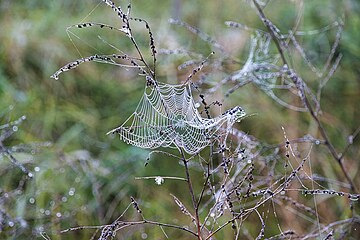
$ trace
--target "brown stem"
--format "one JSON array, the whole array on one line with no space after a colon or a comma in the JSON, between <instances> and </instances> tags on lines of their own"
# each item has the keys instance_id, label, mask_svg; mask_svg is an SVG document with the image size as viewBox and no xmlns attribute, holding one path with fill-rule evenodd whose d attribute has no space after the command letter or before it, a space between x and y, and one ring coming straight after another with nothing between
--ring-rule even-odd
<instances>
[{"instance_id":1,"label":"brown stem","mask_svg":"<svg viewBox=\"0 0 360 240\"><path fill-rule=\"evenodd\" d=\"M199 240L202 240L201 233L201 224L199 218L198 206L194 192L192 184L188 166L184 151L181 147L180 150L182 158L185 168L186 178L188 183L189 191L191 196L192 202L195 212L195 218L197 230L197 236Z\"/></svg>"}]
</instances>

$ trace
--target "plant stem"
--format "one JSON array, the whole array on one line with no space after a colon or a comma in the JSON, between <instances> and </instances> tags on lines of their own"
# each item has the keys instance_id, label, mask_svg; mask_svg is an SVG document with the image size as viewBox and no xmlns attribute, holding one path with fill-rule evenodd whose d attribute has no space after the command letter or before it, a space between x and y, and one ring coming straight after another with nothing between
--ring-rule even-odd
<instances>
[{"instance_id":1,"label":"plant stem","mask_svg":"<svg viewBox=\"0 0 360 240\"><path fill-rule=\"evenodd\" d=\"M201 191L201 193L197 203L197 208L199 208L201 202L207 185L210 177L211 175L210 165L213 160L213 146L211 143L210 148L210 154L209 159L206 165L207 165L206 178L204 182L203 187Z\"/></svg>"},{"instance_id":2,"label":"plant stem","mask_svg":"<svg viewBox=\"0 0 360 240\"><path fill-rule=\"evenodd\" d=\"M345 177L349 183L352 191L357 192L358 191L353 182L351 178L347 172L343 164L342 157L337 152L330 140L325 129L317 115L314 110L310 102L303 89L297 89L301 91L303 103L310 113L311 117L314 119L318 126L319 131L325 142L325 146L326 146L333 157L338 163ZM270 22L265 15L257 1L253 0L253 2L259 14L260 18L269 32L279 52L281 58L284 64L290 68L289 64L285 57L283 49L270 24ZM303 81L294 71L290 70L293 76L292 79L297 86L296 82Z\"/></svg>"},{"instance_id":3,"label":"plant stem","mask_svg":"<svg viewBox=\"0 0 360 240\"><path fill-rule=\"evenodd\" d=\"M180 150L182 158L185 168L186 178L188 183L189 191L191 196L192 202L195 212L195 216L197 231L197 236L199 240L202 240L201 233L201 224L199 218L198 206L194 192L192 184L188 166L184 151L181 147Z\"/></svg>"}]
</instances>

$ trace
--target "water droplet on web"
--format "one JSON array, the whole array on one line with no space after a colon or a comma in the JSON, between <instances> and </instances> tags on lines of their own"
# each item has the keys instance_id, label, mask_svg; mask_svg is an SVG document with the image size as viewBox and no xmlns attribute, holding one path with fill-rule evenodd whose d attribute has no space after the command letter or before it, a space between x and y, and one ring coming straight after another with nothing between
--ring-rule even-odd
<instances>
[{"instance_id":1,"label":"water droplet on web","mask_svg":"<svg viewBox=\"0 0 360 240\"><path fill-rule=\"evenodd\" d=\"M49 211L51 210L45 210L45 215L49 216L51 212Z\"/></svg>"},{"instance_id":2,"label":"water droplet on web","mask_svg":"<svg viewBox=\"0 0 360 240\"><path fill-rule=\"evenodd\" d=\"M9 227L13 227L15 225L14 222L10 221L8 223Z\"/></svg>"},{"instance_id":3,"label":"water droplet on web","mask_svg":"<svg viewBox=\"0 0 360 240\"><path fill-rule=\"evenodd\" d=\"M63 202L67 202L67 197L63 196L61 200Z\"/></svg>"},{"instance_id":4,"label":"water droplet on web","mask_svg":"<svg viewBox=\"0 0 360 240\"><path fill-rule=\"evenodd\" d=\"M40 213L44 214L45 212L45 210L41 208L39 211Z\"/></svg>"},{"instance_id":5,"label":"water droplet on web","mask_svg":"<svg viewBox=\"0 0 360 240\"><path fill-rule=\"evenodd\" d=\"M62 214L59 212L57 212L56 215L58 218L62 217Z\"/></svg>"},{"instance_id":6,"label":"water droplet on web","mask_svg":"<svg viewBox=\"0 0 360 240\"><path fill-rule=\"evenodd\" d=\"M37 172L41 171L40 170L40 167L36 166L35 168L34 166L34 171Z\"/></svg>"},{"instance_id":7,"label":"water droplet on web","mask_svg":"<svg viewBox=\"0 0 360 240\"><path fill-rule=\"evenodd\" d=\"M147 239L148 235L146 233L142 233L141 236L142 239Z\"/></svg>"},{"instance_id":8,"label":"water droplet on web","mask_svg":"<svg viewBox=\"0 0 360 240\"><path fill-rule=\"evenodd\" d=\"M28 174L28 177L32 178L33 176L33 175L30 171Z\"/></svg>"},{"instance_id":9,"label":"water droplet on web","mask_svg":"<svg viewBox=\"0 0 360 240\"><path fill-rule=\"evenodd\" d=\"M34 204L35 202L35 200L32 196L29 200L30 205L31 204Z\"/></svg>"},{"instance_id":10,"label":"water droplet on web","mask_svg":"<svg viewBox=\"0 0 360 240\"><path fill-rule=\"evenodd\" d=\"M18 131L18 127L17 126L13 126L12 130L15 132Z\"/></svg>"}]
</instances>

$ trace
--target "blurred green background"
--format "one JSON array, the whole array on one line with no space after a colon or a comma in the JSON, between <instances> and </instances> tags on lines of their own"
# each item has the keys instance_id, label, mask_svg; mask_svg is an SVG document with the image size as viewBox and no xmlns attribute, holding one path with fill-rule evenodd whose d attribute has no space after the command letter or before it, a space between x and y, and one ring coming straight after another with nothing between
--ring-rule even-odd
<instances>
[{"instance_id":1,"label":"blurred green background","mask_svg":"<svg viewBox=\"0 0 360 240\"><path fill-rule=\"evenodd\" d=\"M26 152L14 154L34 175L19 193L15 190L24 174L5 157L0 157L0 210L8 214L3 220L0 239L20 239L39 238L41 232L45 231L54 239L89 239L94 231L82 230L60 235L52 234L61 229L82 225L95 225L111 223L123 212L130 202L130 195L138 199L146 216L155 220L186 225L189 221L176 209L169 193L191 200L183 193L186 188L186 183L168 180L159 187L151 180L135 180L134 176L153 176L162 175L183 177L183 170L176 160L163 155L155 155L148 166L144 167L149 151L130 146L117 139L104 135L108 131L124 122L136 107L144 87L145 81L135 70L97 63L88 63L61 75L59 82L49 77L64 64L83 56L115 52L105 41L128 53L134 53L133 47L125 37L114 32L92 28L82 30L74 29L70 41L65 27L84 21L97 21L119 26L119 22L112 10L99 1L73 0L0 0L0 125L26 115L26 120L20 126L16 134L5 142L5 146L43 142L51 142L52 146L39 148L39 153ZM359 104L360 100L360 3L356 0L343 0L294 1L272 0L268 5L265 12L282 31L286 31L294 25L299 7L304 2L304 10L299 29L306 30L318 29L341 19L345 21L340 46L336 51L344 55L339 68L324 89L321 100L323 113L322 119L336 148L340 151L347 144L347 137L359 126L360 112ZM132 0L132 16L146 19L152 28L157 48L176 49L181 47L206 56L212 51L211 46L183 28L168 24L169 17L179 18L205 32L225 46L227 52L235 58L245 61L248 52L249 36L240 34L238 30L225 27L224 22L229 20L264 29L255 12L246 1L194 1ZM289 138L299 138L309 133L318 137L316 126L306 114L293 112L278 105L255 86L247 85L224 100L225 108L240 105L255 116L246 119L237 127L267 143L274 144L283 142L281 126L285 127ZM173 83L182 82L186 77L188 72L177 70L177 66L191 58L158 55L158 81ZM330 47L323 42L332 42L336 32L325 33L302 39L302 44L317 65L321 66ZM318 146L313 157L314 171L324 176L346 182L337 164L330 156L325 148ZM149 231L141 227L135 227L118 234L118 239L164 239L161 229ZM359 141L355 140L345 159L345 165L359 187ZM299 59L298 69L311 88L316 89L316 78ZM148 42L146 32L139 23L134 31L141 47L146 52ZM131 208L127 214L128 219L139 218ZM219 240L232 235L231 231L220 234ZM171 239L185 239L174 232ZM14 220L15 226L9 226L10 218ZM127 1L120 1L123 7L127 6ZM195 179L202 174L194 172ZM334 214L340 214L341 210L334 210Z\"/></svg>"}]
</instances>

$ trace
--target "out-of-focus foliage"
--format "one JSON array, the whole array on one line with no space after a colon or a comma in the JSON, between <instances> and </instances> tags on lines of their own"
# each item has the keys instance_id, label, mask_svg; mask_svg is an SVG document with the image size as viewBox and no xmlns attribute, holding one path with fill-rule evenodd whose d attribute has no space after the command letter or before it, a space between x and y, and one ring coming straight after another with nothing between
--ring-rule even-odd
<instances>
[{"instance_id":1,"label":"out-of-focus foliage","mask_svg":"<svg viewBox=\"0 0 360 240\"><path fill-rule=\"evenodd\" d=\"M82 230L59 235L54 233L70 227L107 224L116 219L129 205L131 195L139 199L145 214L155 220L172 222L180 225L187 220L176 207L170 193L188 198L186 185L170 180L158 187L152 180L135 180L135 176L150 176L163 175L183 177L183 169L177 160L164 155L153 155L149 164L144 167L149 151L129 146L115 138L105 136L106 132L122 123L134 110L143 91L145 80L133 69L95 63L84 64L72 71L62 74L59 82L49 78L57 69L72 60L88 55L112 53L114 49L107 42L126 52L134 51L133 46L126 38L111 31L100 31L96 29L74 30L70 41L65 27L84 21L97 21L117 25L116 15L99 1L76 0L51 1L33 0L21 1L1 0L0 5L0 126L26 115L25 119L14 134L3 142L10 147L29 144L29 152L14 151L14 157L33 174L30 179L4 155L0 155L0 239L26 239L40 237L42 232L47 232L54 239L90 239L94 231ZM340 19L345 23L338 52L344 56L339 67L322 92L322 120L335 147L340 150L348 143L346 137L359 127L360 111L358 104L360 100L360 32L360 4L355 0L288 1L272 0L266 10L268 17L284 31L294 26L299 9L300 2L304 2L303 16L300 20L300 30L319 29ZM182 48L207 56L212 50L208 43L183 28L169 24L169 17L178 18L204 31L225 47L225 52L240 61L245 61L249 50L249 36L227 27L224 22L229 20L264 29L254 9L245 1L194 1L132 0L132 16L146 19L152 28L157 48L175 49ZM286 130L289 138L297 138L309 134L318 137L318 131L307 115L287 110L273 102L269 97L254 85L248 85L226 98L221 97L228 86L218 95L226 106L242 105L248 113L256 113L238 125L244 131L270 144L283 143L282 125ZM188 72L176 68L188 58L158 55L158 80L170 83L177 83L186 79ZM305 37L300 41L317 67L324 63L324 55L330 48L328 42L333 40L336 32L329 32ZM312 170L328 178L346 182L336 162L330 158L326 149L316 146L312 154ZM359 162L359 140L356 139L343 160L356 186L360 186ZM150 231L143 227L133 227L117 235L118 239L164 239L164 235L160 228ZM319 215L339 220L351 211L329 205L333 203L323 198L324 204L319 206ZM141 48L149 58L147 33L139 22L135 31ZM296 55L297 71L310 80L315 76ZM227 239L232 237L232 229L226 229L217 239ZM138 216L132 208L126 214L127 218L135 220ZM182 235L169 231L173 238L184 239ZM274 235L278 230L275 223L269 231ZM278 221L290 222L296 220L289 217ZM195 188L199 191L201 182L194 182ZM258 231L249 225L247 229L252 233ZM194 179L203 177L194 171ZM316 82L309 81L309 85L317 86ZM37 144L43 142L51 142L51 145ZM127 2L121 1L122 6L126 6Z\"/></svg>"}]
</instances>

